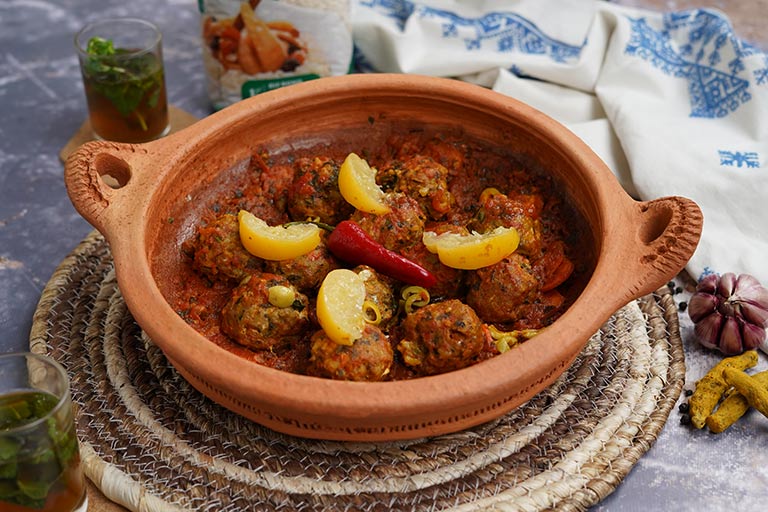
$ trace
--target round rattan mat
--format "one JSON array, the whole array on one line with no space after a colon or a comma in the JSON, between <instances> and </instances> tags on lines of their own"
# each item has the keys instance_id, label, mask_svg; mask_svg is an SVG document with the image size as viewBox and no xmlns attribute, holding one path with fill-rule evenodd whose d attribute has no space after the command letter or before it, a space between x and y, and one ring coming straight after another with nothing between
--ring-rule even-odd
<instances>
[{"instance_id":1,"label":"round rattan mat","mask_svg":"<svg viewBox=\"0 0 768 512\"><path fill-rule=\"evenodd\" d=\"M307 440L277 433L243 418L215 404L185 382L134 322L119 293L109 248L101 236L94 231L60 265L44 291L33 321L31 350L52 355L66 367L71 379L86 474L107 497L133 511L178 510L212 511L269 510L384 510L584 510L611 493L656 439L683 387L685 370L675 304L666 288L623 307L594 335L572 366L551 386L514 411L494 421L458 433L410 441L386 443L348 443Z\"/></svg>"}]
</instances>

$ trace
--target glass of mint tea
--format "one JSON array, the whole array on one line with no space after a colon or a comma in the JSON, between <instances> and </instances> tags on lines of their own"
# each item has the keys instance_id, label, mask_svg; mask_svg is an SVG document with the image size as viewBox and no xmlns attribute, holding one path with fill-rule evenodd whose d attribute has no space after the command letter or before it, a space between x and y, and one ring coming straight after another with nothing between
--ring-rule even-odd
<instances>
[{"instance_id":1,"label":"glass of mint tea","mask_svg":"<svg viewBox=\"0 0 768 512\"><path fill-rule=\"evenodd\" d=\"M80 458L68 378L62 366L49 357L31 353L0 354L0 510L7 512L60 512L85 511L87 507L86 489Z\"/></svg>"},{"instance_id":2,"label":"glass of mint tea","mask_svg":"<svg viewBox=\"0 0 768 512\"><path fill-rule=\"evenodd\" d=\"M94 136L98 139L132 143L146 142L166 135L170 129L162 53L162 37L158 28L150 22L136 18L113 18L100 20L86 25L75 35L75 40L89 113L89 117Z\"/></svg>"}]
</instances>

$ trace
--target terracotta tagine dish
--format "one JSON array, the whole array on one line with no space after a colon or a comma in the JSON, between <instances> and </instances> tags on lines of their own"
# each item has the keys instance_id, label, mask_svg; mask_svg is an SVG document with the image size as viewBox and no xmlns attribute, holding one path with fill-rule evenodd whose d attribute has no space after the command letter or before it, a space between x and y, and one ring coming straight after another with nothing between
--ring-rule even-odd
<instances>
[{"instance_id":1,"label":"terracotta tagine dish","mask_svg":"<svg viewBox=\"0 0 768 512\"><path fill-rule=\"evenodd\" d=\"M240 102L167 137L141 145L95 141L82 146L66 161L65 180L74 207L108 240L121 292L138 325L197 390L229 409L279 432L316 439L374 441L416 438L458 431L500 417L534 396L567 369L589 339L617 309L669 282L685 265L698 244L703 215L693 201L675 196L640 203L626 194L608 168L586 144L560 124L531 107L487 89L454 80L408 75L375 74L325 78L276 90Z\"/></svg>"}]
</instances>

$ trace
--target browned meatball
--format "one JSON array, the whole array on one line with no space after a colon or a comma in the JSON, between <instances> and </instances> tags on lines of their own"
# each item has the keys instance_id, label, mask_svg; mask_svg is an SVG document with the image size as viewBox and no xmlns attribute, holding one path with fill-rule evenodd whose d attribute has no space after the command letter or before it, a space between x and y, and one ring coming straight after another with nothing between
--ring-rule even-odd
<instances>
[{"instance_id":1,"label":"browned meatball","mask_svg":"<svg viewBox=\"0 0 768 512\"><path fill-rule=\"evenodd\" d=\"M206 225L199 227L197 237L192 241L193 259L193 267L212 279L238 281L249 275L259 271L262 267L263 261L249 253L243 246L240 240L238 217L233 214L223 214Z\"/></svg>"},{"instance_id":2,"label":"browned meatball","mask_svg":"<svg viewBox=\"0 0 768 512\"><path fill-rule=\"evenodd\" d=\"M339 165L328 157L316 157L298 159L295 178L288 192L288 210L293 220L301 221L311 218L318 218L322 222L333 225L349 217L355 209L341 195L338 185Z\"/></svg>"},{"instance_id":3,"label":"browned meatball","mask_svg":"<svg viewBox=\"0 0 768 512\"><path fill-rule=\"evenodd\" d=\"M401 339L397 347L405 363L421 375L432 375L464 368L476 362L478 356L485 345L486 332L480 319L472 308L458 300L452 299L442 302L428 305L407 316L402 325Z\"/></svg>"},{"instance_id":4,"label":"browned meatball","mask_svg":"<svg viewBox=\"0 0 768 512\"><path fill-rule=\"evenodd\" d=\"M363 336L351 345L340 345L331 340L322 330L315 333L311 339L311 354L310 363L315 373L321 376L337 380L360 381L382 381L390 371L394 356L391 345L385 334L377 327L369 324L364 329Z\"/></svg>"},{"instance_id":5,"label":"browned meatball","mask_svg":"<svg viewBox=\"0 0 768 512\"><path fill-rule=\"evenodd\" d=\"M309 302L307 297L296 290L285 277L264 273L251 276L234 289L230 299L222 310L221 330L241 345L258 350L264 350L288 344L298 339L309 324L308 306ZM270 288L278 286L285 287L293 293L293 301L284 307L270 303Z\"/></svg>"},{"instance_id":6,"label":"browned meatball","mask_svg":"<svg viewBox=\"0 0 768 512\"><path fill-rule=\"evenodd\" d=\"M330 252L324 242L308 253L293 259L280 261L265 261L264 270L268 272L284 276L300 291L307 292L316 289L330 271L340 267L339 262Z\"/></svg>"},{"instance_id":7,"label":"browned meatball","mask_svg":"<svg viewBox=\"0 0 768 512\"><path fill-rule=\"evenodd\" d=\"M503 323L515 321L519 315L519 308L536 300L540 285L527 257L514 253L500 262L468 273L467 279L468 289L466 301L484 321Z\"/></svg>"},{"instance_id":8,"label":"browned meatball","mask_svg":"<svg viewBox=\"0 0 768 512\"><path fill-rule=\"evenodd\" d=\"M231 211L248 210L271 226L283 224L290 220L287 211L288 192L294 179L295 173L294 165L286 163L274 164L266 152L256 152L252 156L247 173L247 181L242 188L237 189L234 196L224 203L224 207Z\"/></svg>"},{"instance_id":9,"label":"browned meatball","mask_svg":"<svg viewBox=\"0 0 768 512\"><path fill-rule=\"evenodd\" d=\"M521 195L512 197L499 193L488 195L470 224L469 229L482 233L488 232L500 226L507 227L513 227L517 230L520 237L518 252L527 255L537 255L541 252L542 246L540 214L543 207L541 196L536 195Z\"/></svg>"},{"instance_id":10,"label":"browned meatball","mask_svg":"<svg viewBox=\"0 0 768 512\"><path fill-rule=\"evenodd\" d=\"M470 161L471 150L465 143L456 141L451 142L437 138L430 141L425 145L424 154L428 155L447 168L450 176L458 176L464 171Z\"/></svg>"},{"instance_id":11,"label":"browned meatball","mask_svg":"<svg viewBox=\"0 0 768 512\"><path fill-rule=\"evenodd\" d=\"M432 298L456 298L461 295L463 288L465 271L449 267L440 262L438 255L430 252L423 244L416 244L402 252L402 255L426 269L435 276L437 283L428 289L429 293Z\"/></svg>"},{"instance_id":12,"label":"browned meatball","mask_svg":"<svg viewBox=\"0 0 768 512\"><path fill-rule=\"evenodd\" d=\"M402 162L402 167L399 173L395 189L415 199L431 219L438 220L444 217L451 209L454 203L454 199L448 189L447 180L449 170L429 156L415 155Z\"/></svg>"},{"instance_id":13,"label":"browned meatball","mask_svg":"<svg viewBox=\"0 0 768 512\"><path fill-rule=\"evenodd\" d=\"M366 301L370 301L377 306L380 317L379 325L386 326L393 318L397 310L398 304L394 292L394 280L378 273L372 267L361 265L353 269L364 281L366 292Z\"/></svg>"},{"instance_id":14,"label":"browned meatball","mask_svg":"<svg viewBox=\"0 0 768 512\"><path fill-rule=\"evenodd\" d=\"M382 215L364 213L358 210L352 215L351 219L359 224L361 228L373 238L390 250L400 252L416 243L421 244L421 240L424 229L425 215L418 203L413 199L401 193L395 193L386 195L386 201L392 211Z\"/></svg>"}]
</instances>

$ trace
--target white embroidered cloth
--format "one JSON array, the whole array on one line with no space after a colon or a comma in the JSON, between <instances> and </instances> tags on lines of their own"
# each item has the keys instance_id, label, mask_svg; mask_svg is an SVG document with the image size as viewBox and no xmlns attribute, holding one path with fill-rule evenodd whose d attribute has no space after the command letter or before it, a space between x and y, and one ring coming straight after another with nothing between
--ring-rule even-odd
<instances>
[{"instance_id":1,"label":"white embroidered cloth","mask_svg":"<svg viewBox=\"0 0 768 512\"><path fill-rule=\"evenodd\" d=\"M630 195L642 201L677 194L697 201L705 216L701 241L686 270L696 279L711 273L750 273L768 287L768 54L738 38L725 15L711 8L665 13L627 8L606 2L586 0L353 0L351 17L359 64L373 71L411 73L458 78L484 85L530 104L566 125L600 154Z\"/></svg>"}]
</instances>

